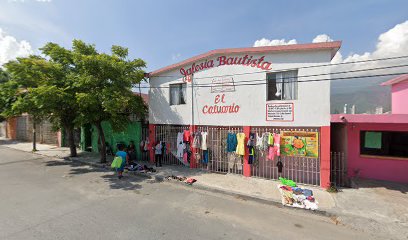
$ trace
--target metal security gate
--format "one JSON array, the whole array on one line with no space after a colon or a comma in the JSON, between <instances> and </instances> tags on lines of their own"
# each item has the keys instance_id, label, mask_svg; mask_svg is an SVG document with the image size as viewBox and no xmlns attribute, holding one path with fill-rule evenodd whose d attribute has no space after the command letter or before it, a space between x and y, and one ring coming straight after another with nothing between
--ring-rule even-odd
<instances>
[{"instance_id":1,"label":"metal security gate","mask_svg":"<svg viewBox=\"0 0 408 240\"><path fill-rule=\"evenodd\" d=\"M273 161L268 159L268 150L262 151L255 149L255 158L254 162L251 166L251 172L252 176L267 179L277 179L280 177L288 178L299 183L315 185L320 185L320 155L319 158L295 157L290 157L281 155L281 160L283 164L282 173L278 173L278 169L277 165L278 159L276 156ZM319 132L319 128L295 128L297 129L278 127L253 127L250 132L262 136L263 133L280 133L283 131L294 131ZM319 156L320 154L320 142L319 144Z\"/></svg>"},{"instance_id":2,"label":"metal security gate","mask_svg":"<svg viewBox=\"0 0 408 240\"><path fill-rule=\"evenodd\" d=\"M141 143L138 144L144 143L142 144L144 145L138 145L140 146L141 156L141 160L144 161L149 161L149 151L148 147L146 148L145 147L146 140L149 140L149 130L148 125L144 124L142 124L141 133ZM144 149L148 149L146 150Z\"/></svg>"},{"instance_id":3,"label":"metal security gate","mask_svg":"<svg viewBox=\"0 0 408 240\"><path fill-rule=\"evenodd\" d=\"M16 131L16 139L22 141L29 141L28 136L29 138L28 129L28 116L19 116L18 118L17 116Z\"/></svg>"},{"instance_id":4,"label":"metal security gate","mask_svg":"<svg viewBox=\"0 0 408 240\"><path fill-rule=\"evenodd\" d=\"M189 130L189 126L164 125L157 125L155 133L156 139L152 146L156 145L158 141L164 142L166 147L166 151L162 158L162 164L167 165L189 165L188 158L186 163L184 158L177 158L177 136L179 132L184 132L184 130Z\"/></svg>"},{"instance_id":5,"label":"metal security gate","mask_svg":"<svg viewBox=\"0 0 408 240\"><path fill-rule=\"evenodd\" d=\"M203 132L207 132L207 142L208 152L206 153L201 149L198 150L199 157L197 162L198 168L199 168L213 172L238 174L243 175L243 160L242 156L229 156L234 153L227 153L227 139L228 133L237 133L242 132L242 127L227 127L205 126L199 126L196 131ZM206 159L205 154L209 155ZM204 160L207 159L208 161Z\"/></svg>"},{"instance_id":6,"label":"metal security gate","mask_svg":"<svg viewBox=\"0 0 408 240\"><path fill-rule=\"evenodd\" d=\"M347 174L346 158L344 153L342 152L331 152L331 174L330 172L331 183L335 185L337 187L347 187L350 185L348 181Z\"/></svg>"}]
</instances>

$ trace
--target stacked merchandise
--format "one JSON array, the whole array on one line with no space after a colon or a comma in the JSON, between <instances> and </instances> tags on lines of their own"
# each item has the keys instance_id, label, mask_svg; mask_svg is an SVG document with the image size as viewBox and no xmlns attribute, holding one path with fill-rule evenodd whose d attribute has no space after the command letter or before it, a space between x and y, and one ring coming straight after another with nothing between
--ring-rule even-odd
<instances>
[{"instance_id":1,"label":"stacked merchandise","mask_svg":"<svg viewBox=\"0 0 408 240\"><path fill-rule=\"evenodd\" d=\"M282 197L282 204L285 206L295 207L305 209L315 210L318 209L318 203L316 199L315 199L313 195L313 191L308 189L303 189L298 187L297 188L295 183L291 180L283 178L279 178L283 184L284 185L278 185L278 187Z\"/></svg>"}]
</instances>

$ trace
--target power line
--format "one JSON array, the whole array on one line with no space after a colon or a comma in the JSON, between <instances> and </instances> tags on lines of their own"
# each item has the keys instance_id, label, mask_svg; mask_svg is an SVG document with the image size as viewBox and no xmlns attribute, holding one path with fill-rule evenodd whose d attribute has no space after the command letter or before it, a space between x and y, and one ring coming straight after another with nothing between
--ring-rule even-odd
<instances>
[{"instance_id":1,"label":"power line","mask_svg":"<svg viewBox=\"0 0 408 240\"><path fill-rule=\"evenodd\" d=\"M408 55L404 55L402 56L398 56L383 58L372 59L349 62L335 63L331 63L318 65L314 65L304 66L296 68L297 69L303 69L320 67L333 66L343 65L352 64L356 64L370 62L381 61L392 60L397 59L408 58ZM233 74L220 75L203 77L197 77L194 79L203 79L221 77L235 76L242 75L246 75L259 73L270 72L270 70L264 70L262 71L248 72ZM181 78L183 76L170 76L163 75L159 76L152 76L152 78L165 77L177 78ZM293 68L289 68L285 69L277 69L280 71L289 71L295 69Z\"/></svg>"},{"instance_id":2,"label":"power line","mask_svg":"<svg viewBox=\"0 0 408 240\"><path fill-rule=\"evenodd\" d=\"M298 82L305 82L303 83L312 82L335 81L360 78L381 77L408 74L408 72L402 72L400 73L395 73L383 74L371 75L353 76L338 78L315 79L308 80L292 81L285 82L283 83ZM259 83L241 84L228 85L226 84L220 86L235 86L233 87L240 86L248 86L261 85L265 85L267 84L266 79L258 79L253 81L266 81L264 82ZM163 86L155 87L149 86L151 87L141 87L144 88L148 88L167 89L171 87L169 86ZM214 85L202 85L204 86L199 85L195 85L195 87L200 88L205 87L203 88L210 87L214 87Z\"/></svg>"},{"instance_id":3,"label":"power line","mask_svg":"<svg viewBox=\"0 0 408 240\"><path fill-rule=\"evenodd\" d=\"M330 75L343 74L359 72L372 71L386 69L399 68L404 67L408 67L408 64L403 64L405 65L399 65L383 67L374 68L366 69L362 69L346 71L341 72L327 73L318 74L308 75L303 75L292 77L286 77L284 78L285 82L287 79L295 79L304 78L321 76ZM261 80L248 80L238 81L238 83L251 82L263 81L263 79ZM198 86L211 85L222 85L222 83L216 83L212 84L211 83L207 84L198 84ZM275 72L270 72L273 73Z\"/></svg>"}]
</instances>

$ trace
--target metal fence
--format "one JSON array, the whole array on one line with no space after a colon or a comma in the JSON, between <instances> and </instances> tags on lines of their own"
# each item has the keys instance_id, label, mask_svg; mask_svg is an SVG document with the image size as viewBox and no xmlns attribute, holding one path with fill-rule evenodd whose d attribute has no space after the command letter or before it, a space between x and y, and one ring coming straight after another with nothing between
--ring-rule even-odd
<instances>
[{"instance_id":1,"label":"metal fence","mask_svg":"<svg viewBox=\"0 0 408 240\"><path fill-rule=\"evenodd\" d=\"M283 165L282 173L279 173L277 165L278 159L276 156L273 161L268 159L268 150L262 151L255 149L255 158L254 162L251 166L251 172L252 176L267 179L277 179L280 177L289 178L296 182L305 184L316 185L320 185L320 158L299 157L281 156L281 161ZM263 133L280 133L283 131L294 131L319 132L319 128L295 128L273 127L252 127L251 132L262 136ZM320 152L320 143L319 145L319 154Z\"/></svg>"},{"instance_id":2,"label":"metal fence","mask_svg":"<svg viewBox=\"0 0 408 240\"><path fill-rule=\"evenodd\" d=\"M156 141L162 141L164 142L166 147L166 151L164 155L162 157L162 164L167 165L184 165L188 166L189 165L189 161L186 162L185 159L177 157L177 147L178 145L177 140L177 136L179 132L184 132L184 130L189 130L189 126L164 125L158 125L157 124L155 133L156 139ZM153 146L157 143L156 142L152 144L154 145Z\"/></svg>"},{"instance_id":3,"label":"metal fence","mask_svg":"<svg viewBox=\"0 0 408 240\"><path fill-rule=\"evenodd\" d=\"M228 153L226 143L227 145L227 139L228 133L238 133L243 131L242 127L227 127L205 126L199 126L196 131L203 132L207 132L207 146L208 148L207 153L201 149L198 150L198 155L197 164L199 168L213 172L239 174L243 175L243 160L242 156L238 156L233 153ZM204 156L207 154L207 157Z\"/></svg>"},{"instance_id":4,"label":"metal fence","mask_svg":"<svg viewBox=\"0 0 408 240\"><path fill-rule=\"evenodd\" d=\"M141 133L141 141L143 142L143 146L140 147L141 155L141 160L144 161L149 161L149 150L147 147L147 151L143 150L145 149L145 145L144 147L146 140L150 139L149 138L149 130L148 125L144 124L142 124Z\"/></svg>"},{"instance_id":5,"label":"metal fence","mask_svg":"<svg viewBox=\"0 0 408 240\"><path fill-rule=\"evenodd\" d=\"M347 176L347 171L346 158L344 153L342 152L331 152L331 174L330 172L331 183L338 187L347 187L349 186L349 182Z\"/></svg>"}]
</instances>

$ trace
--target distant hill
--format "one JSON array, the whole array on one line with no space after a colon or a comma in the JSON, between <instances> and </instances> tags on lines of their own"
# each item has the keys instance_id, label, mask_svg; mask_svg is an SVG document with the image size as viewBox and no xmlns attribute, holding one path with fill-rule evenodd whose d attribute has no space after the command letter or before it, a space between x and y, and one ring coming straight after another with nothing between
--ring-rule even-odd
<instances>
[{"instance_id":1,"label":"distant hill","mask_svg":"<svg viewBox=\"0 0 408 240\"><path fill-rule=\"evenodd\" d=\"M356 113L375 113L376 107L383 107L383 111L386 112L391 110L391 92L389 87L380 86L379 84L385 80L383 79L378 79L374 80L348 81L336 82L332 83L331 96L331 113L343 113L344 104L347 104L349 109L350 109L352 105L356 105Z\"/></svg>"}]
</instances>

